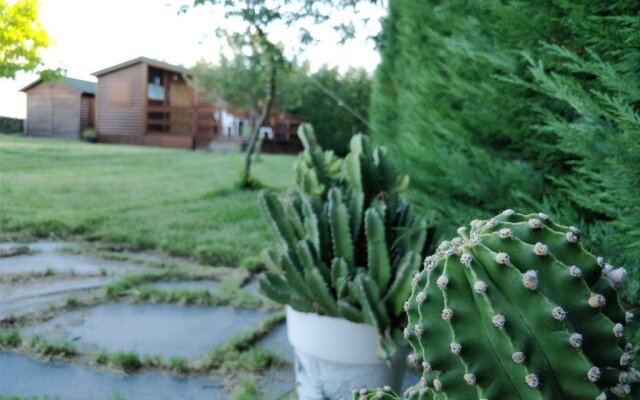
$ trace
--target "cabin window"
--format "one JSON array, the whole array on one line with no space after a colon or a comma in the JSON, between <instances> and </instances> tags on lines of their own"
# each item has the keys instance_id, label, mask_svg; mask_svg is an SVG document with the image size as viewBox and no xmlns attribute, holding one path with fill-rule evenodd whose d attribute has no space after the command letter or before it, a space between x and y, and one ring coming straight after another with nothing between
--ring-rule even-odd
<instances>
[{"instance_id":1,"label":"cabin window","mask_svg":"<svg viewBox=\"0 0 640 400\"><path fill-rule=\"evenodd\" d=\"M165 97L165 90L161 83L161 76L154 76L153 83L149 83L147 89L147 98L150 100L160 101L164 101Z\"/></svg>"},{"instance_id":2,"label":"cabin window","mask_svg":"<svg viewBox=\"0 0 640 400\"><path fill-rule=\"evenodd\" d=\"M108 94L108 100L110 104L117 105L132 105L132 90L130 82L117 81L111 83L109 87Z\"/></svg>"}]
</instances>

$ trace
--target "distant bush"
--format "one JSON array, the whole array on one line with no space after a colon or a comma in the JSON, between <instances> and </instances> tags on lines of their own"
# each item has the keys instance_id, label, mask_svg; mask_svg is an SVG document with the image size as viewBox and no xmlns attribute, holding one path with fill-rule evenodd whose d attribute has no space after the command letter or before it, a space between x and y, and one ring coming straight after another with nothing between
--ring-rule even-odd
<instances>
[{"instance_id":1,"label":"distant bush","mask_svg":"<svg viewBox=\"0 0 640 400\"><path fill-rule=\"evenodd\" d=\"M0 117L0 133L11 134L16 134L24 132L24 119L13 118L7 117Z\"/></svg>"}]
</instances>

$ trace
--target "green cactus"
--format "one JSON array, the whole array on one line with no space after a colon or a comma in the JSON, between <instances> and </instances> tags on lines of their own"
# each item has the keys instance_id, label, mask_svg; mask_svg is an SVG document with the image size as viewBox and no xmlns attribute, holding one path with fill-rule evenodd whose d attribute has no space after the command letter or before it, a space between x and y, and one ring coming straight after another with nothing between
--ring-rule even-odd
<instances>
[{"instance_id":1,"label":"green cactus","mask_svg":"<svg viewBox=\"0 0 640 400\"><path fill-rule=\"evenodd\" d=\"M391 356L395 350L395 343L402 342L402 329L406 320L402 305L411 292L411 287L405 279L420 268L422 254L427 237L427 222L425 218L415 216L410 206L399 194L408 186L407 176L396 173L383 148L372 148L366 135L355 135L351 143L351 152L343 159L321 150L310 126L303 124L298 132L305 149L295 165L298 190L280 198L267 190L260 194L260 201L283 245L277 252L265 250L262 254L268 269L260 278L261 292L276 302L288 304L298 311L319 313L360 323L365 322L377 328L384 339L381 343L385 356Z\"/></svg>"},{"instance_id":2,"label":"green cactus","mask_svg":"<svg viewBox=\"0 0 640 400\"><path fill-rule=\"evenodd\" d=\"M544 214L523 215L507 210L495 218L471 222L471 229L459 228L457 237L440 245L435 254L425 260L424 269L411 279L412 293L405 305L409 320L404 335L414 350L409 360L423 367L423 379L405 394L410 399L640 399L640 374L630 366L634 347L624 338L624 328L634 316L622 308L617 291L627 275L623 268L613 268L600 257L594 257L580 243L579 229L557 225ZM388 389L354 391L354 399L399 399Z\"/></svg>"}]
</instances>

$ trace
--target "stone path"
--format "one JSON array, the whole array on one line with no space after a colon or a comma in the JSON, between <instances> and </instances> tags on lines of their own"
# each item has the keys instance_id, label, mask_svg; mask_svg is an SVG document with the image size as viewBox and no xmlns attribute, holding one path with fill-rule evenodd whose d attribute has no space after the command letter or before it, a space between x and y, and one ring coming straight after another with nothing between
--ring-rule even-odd
<instances>
[{"instance_id":1,"label":"stone path","mask_svg":"<svg viewBox=\"0 0 640 400\"><path fill-rule=\"evenodd\" d=\"M170 304L103 304L92 308L65 313L49 321L26 330L27 335L39 334L51 341L73 341L80 350L88 352L104 349L109 352L134 351L141 356L160 355L166 360L176 355L191 360L196 360L234 335L244 332L258 325L269 313L258 310L237 309L230 307L187 307Z\"/></svg>"},{"instance_id":2,"label":"stone path","mask_svg":"<svg viewBox=\"0 0 640 400\"><path fill-rule=\"evenodd\" d=\"M129 375L85 365L100 349L108 352L135 351L140 357L161 355L164 360L177 356L187 359L193 365L199 364L207 353L233 336L254 329L266 318L273 315L273 311L222 306L212 307L171 304L134 304L106 298L101 288L128 275L162 271L161 267L171 265L186 271L193 263L153 253L116 253L127 255L128 262L101 259L81 245L67 242L37 242L28 244L29 253L0 258L0 322L24 315L46 315L51 306L68 304L69 298L88 296L99 299L88 306L61 311L51 317L29 319L24 326L18 325L24 343L37 334L52 343L67 341L73 343L81 355L86 355L82 365L38 361L23 355L0 351L0 394L10 396L57 396L60 400L89 399L227 399L231 396L226 378L186 377L158 372L142 372ZM206 275L215 268L195 266L198 270L190 279L140 283L139 289L146 287L162 291L208 291L213 295L230 288ZM293 367L268 369L257 375L262 399L289 399L296 389ZM256 344L293 363L294 353L287 339L286 325L282 323L274 328ZM262 300L255 278L242 287L243 292ZM405 388L419 380L419 373L408 373L405 380ZM0 253L9 255L16 244L0 243ZM236 286L243 280L235 276ZM228 270L219 269L221 273L228 274Z\"/></svg>"},{"instance_id":3,"label":"stone path","mask_svg":"<svg viewBox=\"0 0 640 400\"><path fill-rule=\"evenodd\" d=\"M106 260L80 254L64 252L65 249L78 249L77 244L62 242L39 242L26 245L34 253L0 258L0 278L6 279L14 277L27 277L34 274L68 274L90 276L113 275L120 276L127 273L148 271L149 268L139 264ZM10 248L4 242L2 248Z\"/></svg>"},{"instance_id":4,"label":"stone path","mask_svg":"<svg viewBox=\"0 0 640 400\"><path fill-rule=\"evenodd\" d=\"M105 372L73 365L52 362L46 363L35 361L26 357L0 351L0 393L7 396L40 397L58 398L62 400L112 400L118 396L128 400L165 400L188 399L198 400L225 399L226 395L222 384L214 380L202 378L181 378L163 374L147 373L128 375Z\"/></svg>"}]
</instances>

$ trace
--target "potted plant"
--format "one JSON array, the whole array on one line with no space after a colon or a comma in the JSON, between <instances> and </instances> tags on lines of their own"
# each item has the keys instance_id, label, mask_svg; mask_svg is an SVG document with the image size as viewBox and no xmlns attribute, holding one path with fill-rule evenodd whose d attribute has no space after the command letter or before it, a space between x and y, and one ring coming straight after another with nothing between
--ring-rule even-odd
<instances>
[{"instance_id":1,"label":"potted plant","mask_svg":"<svg viewBox=\"0 0 640 400\"><path fill-rule=\"evenodd\" d=\"M567 399L640 399L640 375L632 366L634 348L623 333L634 316L623 309L617 292L627 276L624 268L614 268L600 257L593 256L580 243L580 232L577 228L559 225L543 213L523 215L508 209L493 219L472 221L470 231L461 227L456 238L443 242L433 256L427 257L424 270L411 279L413 290L407 302L408 325L405 334L414 351L410 359L423 367L423 375L419 383L407 391L406 398L414 400L444 398L477 399L537 399L544 400ZM354 393L354 400L399 399L388 387L370 391L363 389Z\"/></svg>"},{"instance_id":2,"label":"potted plant","mask_svg":"<svg viewBox=\"0 0 640 400\"><path fill-rule=\"evenodd\" d=\"M372 148L366 136L358 134L352 138L350 153L343 159L319 147L310 125L302 125L298 131L305 149L295 166L298 189L281 198L268 191L260 193L261 203L280 239L281 245L278 249L266 249L261 253L268 271L260 276L260 292L277 302L286 305L288 334L296 353L296 376L299 399L336 398L348 395L351 388L373 382L399 387L405 367L407 350L402 343L402 328L405 323L403 304L412 289L406 278L419 269L428 234L426 218L414 214L410 205L401 195L408 185L408 176L396 173L384 147Z\"/></svg>"}]
</instances>

